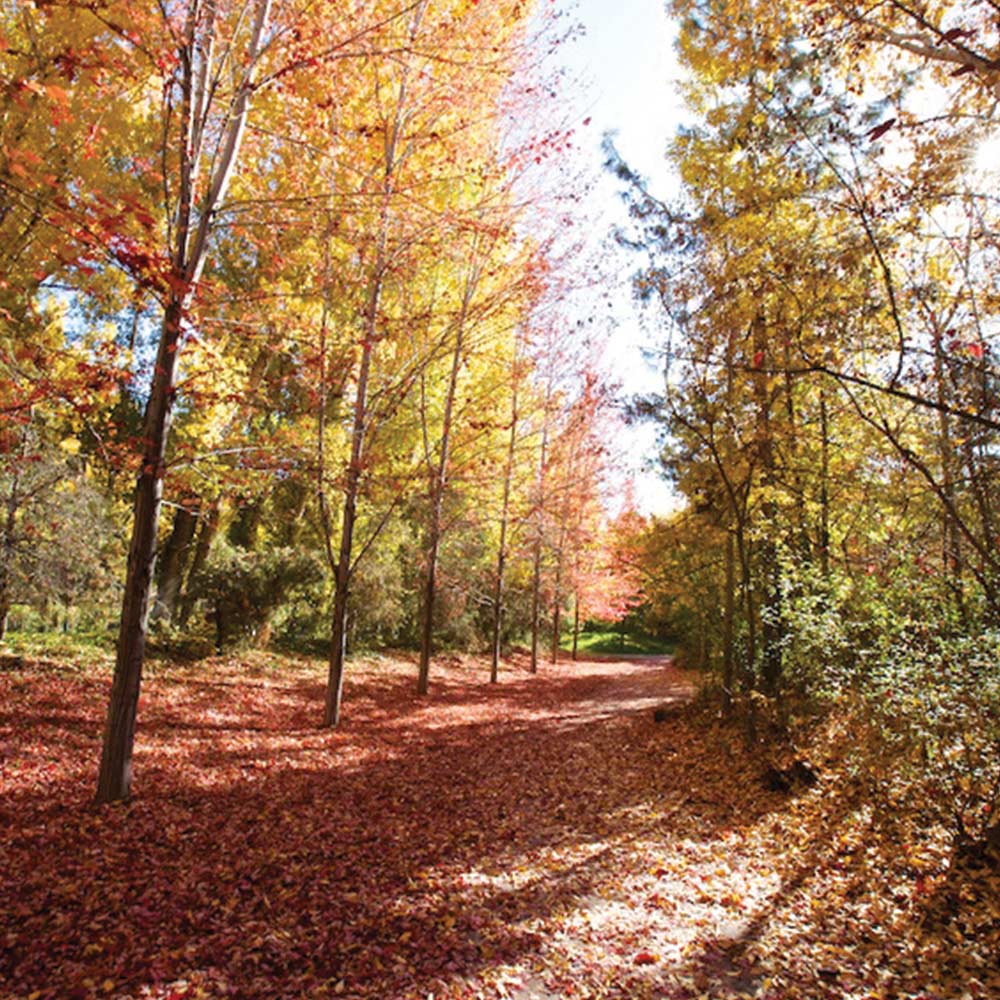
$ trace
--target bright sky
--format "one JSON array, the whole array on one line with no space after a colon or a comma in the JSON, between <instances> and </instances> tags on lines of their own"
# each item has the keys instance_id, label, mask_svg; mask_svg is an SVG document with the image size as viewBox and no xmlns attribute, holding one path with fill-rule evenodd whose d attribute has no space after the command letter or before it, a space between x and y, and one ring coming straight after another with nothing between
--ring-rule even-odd
<instances>
[{"instance_id":1,"label":"bright sky","mask_svg":"<svg viewBox=\"0 0 1000 1000\"><path fill-rule=\"evenodd\" d=\"M654 194L670 199L677 185L665 163L664 150L679 121L680 101L672 82L678 73L673 48L674 30L665 13L663 0L564 0L568 17L583 25L584 34L564 47L562 59L572 79L579 81L573 92L583 118L590 117L590 126L577 130L584 172L600 177L590 203L600 207L600 223L591 230L597 250L612 227L628 218L620 198L620 185L602 169L601 141L606 132L615 133L616 146L627 162L649 180ZM608 358L609 368L628 394L659 391L663 382L660 372L643 358L642 347L656 347L655 315L650 315L649 332L643 330L639 310L633 303L629 279L641 259L616 247L603 246L602 258L614 261L618 272L610 293L617 325ZM624 452L635 481L637 505L646 513L662 514L676 508L678 500L653 466L656 458L656 429L650 426L628 428Z\"/></svg>"}]
</instances>

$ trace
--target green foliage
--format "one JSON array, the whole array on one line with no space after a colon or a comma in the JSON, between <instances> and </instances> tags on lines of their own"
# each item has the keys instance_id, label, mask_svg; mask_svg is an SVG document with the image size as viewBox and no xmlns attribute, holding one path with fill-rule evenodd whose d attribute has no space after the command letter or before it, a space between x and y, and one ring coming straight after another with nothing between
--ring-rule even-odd
<instances>
[{"instance_id":1,"label":"green foliage","mask_svg":"<svg viewBox=\"0 0 1000 1000\"><path fill-rule=\"evenodd\" d=\"M320 562L310 553L287 548L276 548L259 552L219 545L205 569L192 582L193 593L204 611L204 622L214 635L217 646L222 647L258 642L263 645L269 640L273 615L297 591L308 589L322 578Z\"/></svg>"},{"instance_id":2,"label":"green foliage","mask_svg":"<svg viewBox=\"0 0 1000 1000\"><path fill-rule=\"evenodd\" d=\"M5 513L0 526L0 579L4 583L1 599L35 608L50 624L59 621L75 628L102 624L113 595L114 580L120 568L111 514L112 503L103 495L84 461L48 439L57 436L53 430L30 426L20 431L17 452L0 455L0 505ZM76 445L75 438L67 438L64 444Z\"/></svg>"},{"instance_id":3,"label":"green foliage","mask_svg":"<svg viewBox=\"0 0 1000 1000\"><path fill-rule=\"evenodd\" d=\"M853 765L877 804L896 811L900 806L950 830L959 840L978 840L996 823L1000 789L1000 631L966 622L940 578L923 572L913 561L903 560L889 576L871 572L824 579L814 566L785 565L782 612L784 684L780 699L800 713L821 707L848 715L854 728Z\"/></svg>"},{"instance_id":4,"label":"green foliage","mask_svg":"<svg viewBox=\"0 0 1000 1000\"><path fill-rule=\"evenodd\" d=\"M58 669L76 672L91 670L96 665L109 668L112 663L115 634L114 629L76 628L72 630L54 629L26 606L18 606L13 609L12 625L18 626L8 632L5 643L0 643L0 648L5 646L14 654L28 661L50 661L57 664Z\"/></svg>"},{"instance_id":5,"label":"green foliage","mask_svg":"<svg viewBox=\"0 0 1000 1000\"><path fill-rule=\"evenodd\" d=\"M353 648L370 648L382 646L411 645L415 639L417 611L417 597L414 579L406 570L415 568L415 554L409 544L401 543L394 548L388 544L371 552L357 567L352 583L349 611L349 640Z\"/></svg>"},{"instance_id":6,"label":"green foliage","mask_svg":"<svg viewBox=\"0 0 1000 1000\"><path fill-rule=\"evenodd\" d=\"M1000 789L1000 632L993 630L970 636L949 635L926 621L908 623L887 643L881 657L870 665L860 685L876 755L873 772L884 802L907 796L937 822L950 827L959 838L978 839L997 821Z\"/></svg>"}]
</instances>

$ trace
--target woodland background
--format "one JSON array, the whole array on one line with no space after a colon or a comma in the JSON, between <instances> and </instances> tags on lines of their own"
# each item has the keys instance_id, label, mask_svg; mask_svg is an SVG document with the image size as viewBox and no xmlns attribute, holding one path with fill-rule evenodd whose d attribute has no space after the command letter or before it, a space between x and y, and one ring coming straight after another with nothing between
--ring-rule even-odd
<instances>
[{"instance_id":1,"label":"woodland background","mask_svg":"<svg viewBox=\"0 0 1000 1000\"><path fill-rule=\"evenodd\" d=\"M630 200L633 226L617 238L639 254L634 290L663 334L664 394L632 402L629 415L663 427L663 465L687 503L675 517L646 520L626 501L606 514L619 420L614 384L599 364L603 331L562 309L568 290L598 279L573 242L587 193L561 167L579 124L560 121L559 84L545 61L570 30L551 4L416 1L407 5L190 1L173 5L21 3L3 7L0 178L0 629L10 640L53 627L107 642L117 627L117 664L106 730L101 797L126 797L141 671L147 647L189 657L268 642L324 650L330 660L324 723L338 723L346 649L388 645L419 648L418 690L427 692L434 646L489 651L493 679L510 642L527 642L534 670L544 642L555 657L566 623L620 622L677 644L686 663L713 679L724 711L742 720L749 743L841 712L855 730L856 767L879 802L907 802L973 852L999 840L1000 750L1000 526L997 522L997 221L994 116L1000 81L994 4L673 2L691 120L667 150L683 186L670 204L654 198L608 140L608 163Z\"/></svg>"}]
</instances>

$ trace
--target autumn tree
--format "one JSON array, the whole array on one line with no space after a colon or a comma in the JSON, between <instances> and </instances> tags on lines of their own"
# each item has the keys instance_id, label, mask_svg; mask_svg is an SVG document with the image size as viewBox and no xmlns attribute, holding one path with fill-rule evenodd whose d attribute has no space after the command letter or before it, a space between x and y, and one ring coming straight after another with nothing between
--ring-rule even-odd
<instances>
[{"instance_id":1,"label":"autumn tree","mask_svg":"<svg viewBox=\"0 0 1000 1000\"><path fill-rule=\"evenodd\" d=\"M890 781L954 782L942 762L961 744L955 720L964 712L971 673L950 667L958 646L991 644L996 617L995 551L986 545L996 509L990 481L996 426L991 318L995 305L991 207L969 153L980 138L992 70L979 60L996 33L986 5L887 4L864 10L848 4L706 4L684 0L672 7L681 19L680 51L691 75L686 95L696 123L679 134L670 152L684 182L684 197L669 206L651 198L627 166L611 156L611 165L632 190L635 231L627 240L650 255L635 288L662 309L670 338L665 392L642 406L668 428L667 466L690 503L687 511L652 531L662 542L649 551L692 578L722 614L700 614L663 582L655 582L653 602L683 626L693 658L719 670L728 703L739 701L753 741L758 710L782 725L801 696L833 699L854 690ZM996 768L976 749L960 779L980 806L990 797ZM890 717L884 708L898 690L923 708ZM964 808L955 828L963 836L984 825ZM918 745L934 748L918 769L905 756Z\"/></svg>"},{"instance_id":2,"label":"autumn tree","mask_svg":"<svg viewBox=\"0 0 1000 1000\"><path fill-rule=\"evenodd\" d=\"M360 332L349 435L350 451L343 479L325 723L333 726L339 720L351 578L356 568L355 531L365 483L369 482L380 434L384 441L392 420L409 406L426 366L443 357L449 362L444 380L442 428L430 477L428 542L425 557L421 669L418 685L425 692L429 666L437 555L458 377L474 323L484 321L483 309L475 302L485 265L496 242L495 229L503 211L503 167L495 139L501 87L512 71L521 22L519 13L468 7L462 13L466 41L448 64L426 54L431 49L445 51L454 43L453 14L421 2L397 28L403 57L393 65L371 65L366 103L378 113L370 129L365 182L373 208L361 257L365 264L365 300L359 308L357 326ZM392 512L389 508L372 526L360 551L365 552ZM407 339L414 311L421 317L416 326L426 331L421 341ZM471 256L453 281L455 255L470 249ZM468 105L470 74L480 81L473 106ZM501 194L497 208L489 207L494 190ZM390 508L402 497L396 489Z\"/></svg>"},{"instance_id":3,"label":"autumn tree","mask_svg":"<svg viewBox=\"0 0 1000 1000\"><path fill-rule=\"evenodd\" d=\"M135 717L146 632L147 603L154 562L168 440L177 387L178 363L185 342L207 300L203 277L220 225L220 211L240 167L253 104L262 105L267 93L287 87L297 72L367 52L367 38L381 23L378 18L330 38L323 27L326 5L310 10L308 19L294 5L278 6L267 0L249 0L228 5L193 2L175 11L143 10L133 7L102 14L102 20L134 59L154 99L146 104L150 114L148 170L162 170L162 201L132 212L148 230L146 242L128 244L118 252L159 300L162 318L145 408L142 448L114 682L109 706L97 798L107 802L129 795Z\"/></svg>"}]
</instances>

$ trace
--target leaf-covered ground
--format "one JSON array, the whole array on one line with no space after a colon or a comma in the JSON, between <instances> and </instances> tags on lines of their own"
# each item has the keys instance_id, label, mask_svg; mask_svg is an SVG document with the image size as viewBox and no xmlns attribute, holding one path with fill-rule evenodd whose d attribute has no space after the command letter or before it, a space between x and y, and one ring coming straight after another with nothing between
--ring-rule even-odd
<instances>
[{"instance_id":1,"label":"leaf-covered ground","mask_svg":"<svg viewBox=\"0 0 1000 1000\"><path fill-rule=\"evenodd\" d=\"M746 756L736 735L693 712L680 711L657 725L652 708L688 694L686 679L661 660L549 666L533 678L518 663L495 689L483 683L483 664L459 658L437 667L432 699L414 697L414 664L388 656L352 666L344 728L332 733L316 729L323 689L319 663L260 657L159 670L146 684L141 704L134 802L101 809L91 804L107 674L31 662L0 677L0 997L7 998L368 997L390 1000L466 997L548 1000L552 998L923 998L998 997L998 895L988 879L948 871L945 847L924 832L895 832L852 797L832 752L818 786L791 798L763 790L760 761Z\"/></svg>"}]
</instances>

